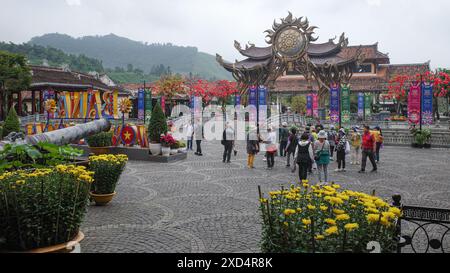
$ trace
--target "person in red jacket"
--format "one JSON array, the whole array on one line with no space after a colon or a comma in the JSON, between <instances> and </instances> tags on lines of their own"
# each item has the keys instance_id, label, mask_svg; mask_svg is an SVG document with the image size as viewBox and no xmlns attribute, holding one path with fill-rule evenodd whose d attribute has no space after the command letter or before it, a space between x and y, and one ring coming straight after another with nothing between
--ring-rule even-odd
<instances>
[{"instance_id":1,"label":"person in red jacket","mask_svg":"<svg viewBox=\"0 0 450 273\"><path fill-rule=\"evenodd\" d=\"M370 127L368 126L364 126L364 132L362 138L362 162L361 169L358 173L365 173L367 158L368 156L370 160L373 167L372 173L377 171L377 166L375 160L376 141L374 137L370 132Z\"/></svg>"}]
</instances>

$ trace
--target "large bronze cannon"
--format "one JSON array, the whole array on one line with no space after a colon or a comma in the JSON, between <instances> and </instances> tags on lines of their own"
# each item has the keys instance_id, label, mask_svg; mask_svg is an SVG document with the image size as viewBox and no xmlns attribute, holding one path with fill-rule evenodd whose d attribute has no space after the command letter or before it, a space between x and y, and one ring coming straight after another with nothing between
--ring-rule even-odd
<instances>
[{"instance_id":1,"label":"large bronze cannon","mask_svg":"<svg viewBox=\"0 0 450 273\"><path fill-rule=\"evenodd\" d=\"M106 119L100 119L96 120L82 124L80 124L70 127L49 132L34 135L30 135L25 138L25 142L31 144L35 145L39 142L46 142L59 145L63 145L73 143L78 141L86 137L99 133L103 131L109 131L111 127L110 122Z\"/></svg>"}]
</instances>

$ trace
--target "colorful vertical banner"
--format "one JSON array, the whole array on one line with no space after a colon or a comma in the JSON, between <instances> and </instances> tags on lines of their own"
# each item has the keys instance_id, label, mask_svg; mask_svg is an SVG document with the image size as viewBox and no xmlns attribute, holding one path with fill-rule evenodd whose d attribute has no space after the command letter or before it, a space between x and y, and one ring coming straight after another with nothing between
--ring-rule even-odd
<instances>
[{"instance_id":1,"label":"colorful vertical banner","mask_svg":"<svg viewBox=\"0 0 450 273\"><path fill-rule=\"evenodd\" d=\"M266 124L267 118L267 113L268 109L267 104L267 89L265 86L261 85L258 88L259 114L259 123L260 127L264 127L264 124Z\"/></svg>"},{"instance_id":2,"label":"colorful vertical banner","mask_svg":"<svg viewBox=\"0 0 450 273\"><path fill-rule=\"evenodd\" d=\"M145 92L143 88L138 90L138 103L137 107L138 113L138 119L140 120L144 120L145 118Z\"/></svg>"},{"instance_id":3,"label":"colorful vertical banner","mask_svg":"<svg viewBox=\"0 0 450 273\"><path fill-rule=\"evenodd\" d=\"M318 95L316 94L312 94L312 111L313 117L318 118L319 118L318 103Z\"/></svg>"},{"instance_id":4,"label":"colorful vertical banner","mask_svg":"<svg viewBox=\"0 0 450 273\"><path fill-rule=\"evenodd\" d=\"M365 103L364 101L365 116L366 118L370 116L371 116L372 112L372 95L370 94L365 94Z\"/></svg>"},{"instance_id":5,"label":"colorful vertical banner","mask_svg":"<svg viewBox=\"0 0 450 273\"><path fill-rule=\"evenodd\" d=\"M310 117L313 116L313 101L312 94L310 94L306 96L306 115Z\"/></svg>"},{"instance_id":6,"label":"colorful vertical banner","mask_svg":"<svg viewBox=\"0 0 450 273\"><path fill-rule=\"evenodd\" d=\"M342 120L341 120L343 124L347 124L350 123L351 118L350 103L350 89L349 85L343 85L341 89L341 110Z\"/></svg>"},{"instance_id":7,"label":"colorful vertical banner","mask_svg":"<svg viewBox=\"0 0 450 273\"><path fill-rule=\"evenodd\" d=\"M426 125L431 125L433 122L433 86L430 84L424 84L422 90L422 123Z\"/></svg>"},{"instance_id":8,"label":"colorful vertical banner","mask_svg":"<svg viewBox=\"0 0 450 273\"><path fill-rule=\"evenodd\" d=\"M235 97L235 106L241 105L241 96L238 94L236 94Z\"/></svg>"},{"instance_id":9,"label":"colorful vertical banner","mask_svg":"<svg viewBox=\"0 0 450 273\"><path fill-rule=\"evenodd\" d=\"M249 92L248 105L252 105L256 106L257 104L257 88L253 86L251 88L250 86Z\"/></svg>"},{"instance_id":10,"label":"colorful vertical banner","mask_svg":"<svg viewBox=\"0 0 450 273\"><path fill-rule=\"evenodd\" d=\"M410 90L408 97L408 119L410 124L418 124L420 121L420 105L421 84L417 82L416 82L411 85Z\"/></svg>"},{"instance_id":11,"label":"colorful vertical banner","mask_svg":"<svg viewBox=\"0 0 450 273\"><path fill-rule=\"evenodd\" d=\"M165 97L163 96L162 95L160 100L161 104L161 107L163 111L164 114L165 112L166 105L165 101Z\"/></svg>"},{"instance_id":12,"label":"colorful vertical banner","mask_svg":"<svg viewBox=\"0 0 450 273\"><path fill-rule=\"evenodd\" d=\"M248 103L249 107L251 105L255 107L254 110L250 111L249 114L249 121L252 122L256 122L257 118L256 105L257 107L257 88L253 86L249 88L248 97Z\"/></svg>"},{"instance_id":13,"label":"colorful vertical banner","mask_svg":"<svg viewBox=\"0 0 450 273\"><path fill-rule=\"evenodd\" d=\"M146 89L144 90L145 94L145 100L144 98L145 109L145 117L144 119L146 124L148 125L150 122L151 115L152 111L152 93L151 89Z\"/></svg>"},{"instance_id":14,"label":"colorful vertical banner","mask_svg":"<svg viewBox=\"0 0 450 273\"><path fill-rule=\"evenodd\" d=\"M335 84L331 86L330 91L330 121L333 123L339 123L339 95L340 89L338 85L336 84Z\"/></svg>"},{"instance_id":15,"label":"colorful vertical banner","mask_svg":"<svg viewBox=\"0 0 450 273\"><path fill-rule=\"evenodd\" d=\"M364 93L360 92L359 94L358 92L358 117L362 119L363 117L364 119L364 113L365 109L364 105L365 101L364 97Z\"/></svg>"}]
</instances>

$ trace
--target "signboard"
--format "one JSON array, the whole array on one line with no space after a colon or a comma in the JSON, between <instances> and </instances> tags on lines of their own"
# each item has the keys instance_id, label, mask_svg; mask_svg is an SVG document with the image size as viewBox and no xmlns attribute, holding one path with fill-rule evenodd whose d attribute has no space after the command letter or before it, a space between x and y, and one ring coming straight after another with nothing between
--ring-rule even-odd
<instances>
[{"instance_id":1,"label":"signboard","mask_svg":"<svg viewBox=\"0 0 450 273\"><path fill-rule=\"evenodd\" d=\"M235 94L235 107L237 105L241 105L241 96L237 94L236 96Z\"/></svg>"},{"instance_id":2,"label":"signboard","mask_svg":"<svg viewBox=\"0 0 450 273\"><path fill-rule=\"evenodd\" d=\"M350 123L350 118L351 114L350 109L350 87L347 85L343 85L341 89L341 104L342 104L341 108L342 120L341 120L343 124L347 124Z\"/></svg>"},{"instance_id":3,"label":"signboard","mask_svg":"<svg viewBox=\"0 0 450 273\"><path fill-rule=\"evenodd\" d=\"M257 118L256 108L257 104L257 88L253 86L249 88L248 96L249 96L248 100L248 104L249 106L251 105L255 106L254 110L253 111L249 111L249 121L252 122L256 122Z\"/></svg>"},{"instance_id":4,"label":"signboard","mask_svg":"<svg viewBox=\"0 0 450 273\"><path fill-rule=\"evenodd\" d=\"M268 110L267 103L267 89L265 86L261 85L258 87L258 91L259 109L259 123L260 127L264 127L262 126L266 123L267 117L267 108Z\"/></svg>"},{"instance_id":5,"label":"signboard","mask_svg":"<svg viewBox=\"0 0 450 273\"><path fill-rule=\"evenodd\" d=\"M408 95L408 119L410 124L418 124L420 121L420 100L421 88L421 84L417 82L418 83L413 83L410 88L410 91Z\"/></svg>"},{"instance_id":6,"label":"signboard","mask_svg":"<svg viewBox=\"0 0 450 273\"><path fill-rule=\"evenodd\" d=\"M339 123L339 95L340 89L338 85L332 85L330 89L330 121L333 123Z\"/></svg>"},{"instance_id":7,"label":"signboard","mask_svg":"<svg viewBox=\"0 0 450 273\"><path fill-rule=\"evenodd\" d=\"M433 86L430 84L424 84L422 90L423 93L422 98L422 123L427 125L431 125L433 122Z\"/></svg>"}]
</instances>

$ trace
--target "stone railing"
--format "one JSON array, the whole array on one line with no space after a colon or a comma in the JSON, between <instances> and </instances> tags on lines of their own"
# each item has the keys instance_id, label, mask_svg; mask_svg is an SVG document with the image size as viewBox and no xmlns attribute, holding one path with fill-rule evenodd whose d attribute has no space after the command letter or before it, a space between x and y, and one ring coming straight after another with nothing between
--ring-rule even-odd
<instances>
[{"instance_id":1,"label":"stone railing","mask_svg":"<svg viewBox=\"0 0 450 273\"><path fill-rule=\"evenodd\" d=\"M412 142L413 144L414 137L410 134L409 130L401 130L383 129L384 143L386 145L410 146ZM441 147L450 148L450 130L432 130L432 134L431 138L429 142L433 147Z\"/></svg>"}]
</instances>

